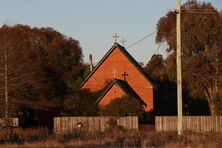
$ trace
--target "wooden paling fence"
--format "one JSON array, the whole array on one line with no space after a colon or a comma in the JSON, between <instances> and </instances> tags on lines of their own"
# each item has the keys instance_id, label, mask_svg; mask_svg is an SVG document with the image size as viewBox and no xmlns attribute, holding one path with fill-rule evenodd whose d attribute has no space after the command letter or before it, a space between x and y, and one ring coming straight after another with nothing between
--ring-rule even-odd
<instances>
[{"instance_id":1,"label":"wooden paling fence","mask_svg":"<svg viewBox=\"0 0 222 148\"><path fill-rule=\"evenodd\" d=\"M89 132L100 131L98 132L103 132L109 127L108 122L111 119L116 119L119 125L127 129L133 129L138 130L138 117L136 116L128 116L126 117L55 117L54 120L54 132L57 133L69 132L73 130L74 129L83 129Z\"/></svg>"},{"instance_id":2,"label":"wooden paling fence","mask_svg":"<svg viewBox=\"0 0 222 148\"><path fill-rule=\"evenodd\" d=\"M222 116L183 116L183 128L184 130L188 130L196 132L222 132ZM176 131L177 129L177 116L156 116L155 119L155 127L156 131Z\"/></svg>"},{"instance_id":3,"label":"wooden paling fence","mask_svg":"<svg viewBox=\"0 0 222 148\"><path fill-rule=\"evenodd\" d=\"M13 127L18 127L19 125L19 119L17 118L12 118L4 119L0 118L0 127L10 126Z\"/></svg>"}]
</instances>

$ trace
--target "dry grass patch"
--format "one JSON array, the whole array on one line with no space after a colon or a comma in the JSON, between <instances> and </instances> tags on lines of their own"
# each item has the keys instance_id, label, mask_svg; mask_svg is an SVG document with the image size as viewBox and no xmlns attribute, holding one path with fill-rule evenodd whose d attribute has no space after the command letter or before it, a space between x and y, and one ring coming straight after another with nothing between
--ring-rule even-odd
<instances>
[{"instance_id":1,"label":"dry grass patch","mask_svg":"<svg viewBox=\"0 0 222 148\"><path fill-rule=\"evenodd\" d=\"M189 131L184 132L183 136L178 136L176 132L141 132L133 130L127 130L120 127L112 127L112 129L108 129L106 132L100 133L89 133L83 130L74 130L71 132L60 134L53 134L49 132L46 128L30 129L3 129L0 133L0 147L41 147L45 148L52 147L62 147L60 148L69 147L77 147L81 148L86 147L91 147L95 148L100 147L107 147L111 148L116 147L135 148L140 147L144 148L149 147L164 147L169 148L178 147L182 148L183 147L221 147L222 143L222 133L207 133L205 134L189 132Z\"/></svg>"}]
</instances>

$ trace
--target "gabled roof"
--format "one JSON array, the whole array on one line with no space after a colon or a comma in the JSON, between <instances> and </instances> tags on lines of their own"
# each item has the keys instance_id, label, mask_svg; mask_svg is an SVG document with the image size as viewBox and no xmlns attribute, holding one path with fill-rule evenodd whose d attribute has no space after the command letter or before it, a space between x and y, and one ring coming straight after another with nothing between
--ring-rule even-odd
<instances>
[{"instance_id":1,"label":"gabled roof","mask_svg":"<svg viewBox=\"0 0 222 148\"><path fill-rule=\"evenodd\" d=\"M98 99L96 102L98 104L108 92L112 87L113 85L117 85L129 96L136 99L142 104L146 106L148 105L138 96L138 95L128 84L127 82L122 80L116 79L113 80L113 81L103 93Z\"/></svg>"},{"instance_id":2,"label":"gabled roof","mask_svg":"<svg viewBox=\"0 0 222 148\"><path fill-rule=\"evenodd\" d=\"M138 70L151 84L154 88L156 88L156 84L155 83L152 79L144 70L137 62L128 52L124 47L117 43L114 43L114 44L111 48L100 61L93 70L82 83L80 87L82 87L87 81L94 73L106 59L113 51L114 50L118 47L120 50L129 60Z\"/></svg>"}]
</instances>

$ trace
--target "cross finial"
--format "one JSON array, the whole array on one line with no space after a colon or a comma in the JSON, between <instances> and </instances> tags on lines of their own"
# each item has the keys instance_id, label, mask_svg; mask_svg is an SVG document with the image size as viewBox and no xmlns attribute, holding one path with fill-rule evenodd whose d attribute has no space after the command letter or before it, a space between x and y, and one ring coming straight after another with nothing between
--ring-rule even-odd
<instances>
[{"instance_id":1,"label":"cross finial","mask_svg":"<svg viewBox=\"0 0 222 148\"><path fill-rule=\"evenodd\" d=\"M122 42L122 46L125 46L126 39L125 41L124 38L120 41Z\"/></svg>"},{"instance_id":2,"label":"cross finial","mask_svg":"<svg viewBox=\"0 0 222 148\"><path fill-rule=\"evenodd\" d=\"M125 72L121 75L124 77L124 81L126 81L126 76L127 76L129 75Z\"/></svg>"},{"instance_id":3,"label":"cross finial","mask_svg":"<svg viewBox=\"0 0 222 148\"><path fill-rule=\"evenodd\" d=\"M114 39L115 37L115 42L117 42L117 38L119 38L119 36L115 33L113 36Z\"/></svg>"},{"instance_id":4,"label":"cross finial","mask_svg":"<svg viewBox=\"0 0 222 148\"><path fill-rule=\"evenodd\" d=\"M119 72L114 69L112 72L114 74L114 78L116 78L116 73Z\"/></svg>"}]
</instances>

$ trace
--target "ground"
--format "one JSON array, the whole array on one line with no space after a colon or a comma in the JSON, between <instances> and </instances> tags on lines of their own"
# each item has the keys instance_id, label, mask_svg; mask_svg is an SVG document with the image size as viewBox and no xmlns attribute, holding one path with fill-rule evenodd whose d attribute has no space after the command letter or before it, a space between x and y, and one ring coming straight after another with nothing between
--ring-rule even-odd
<instances>
[{"instance_id":1,"label":"ground","mask_svg":"<svg viewBox=\"0 0 222 148\"><path fill-rule=\"evenodd\" d=\"M160 132L138 131L128 130L121 128L115 127L103 133L88 133L81 131L76 130L71 133L66 133L58 135L54 135L44 128L34 129L3 129L0 134L0 148L9 147L9 148L38 147L48 148L54 147L69 148L73 147L82 148L90 147L94 148L105 147L114 148L118 147L131 148L148 148L146 147L158 148L162 147L166 148L181 147L179 148L188 147L208 147L215 148L222 147L222 133L204 133L206 134L198 133L193 133L186 130L182 136L178 136L176 132Z\"/></svg>"}]
</instances>

